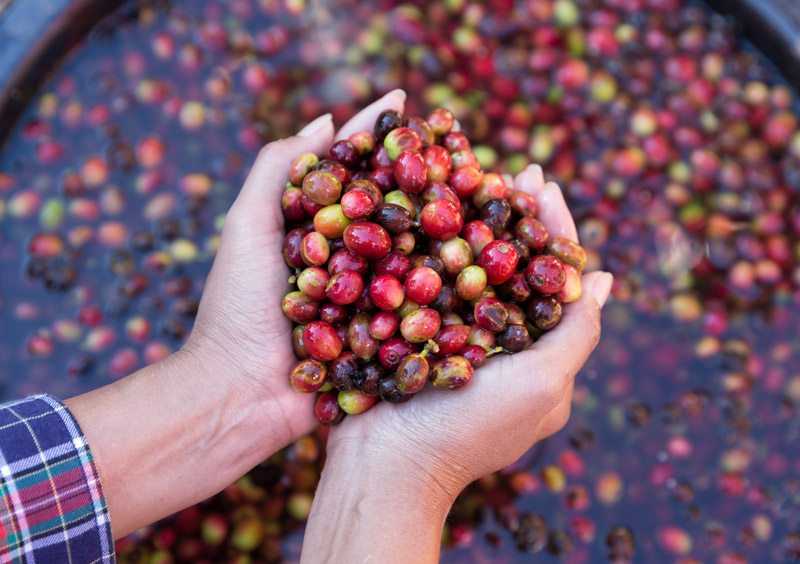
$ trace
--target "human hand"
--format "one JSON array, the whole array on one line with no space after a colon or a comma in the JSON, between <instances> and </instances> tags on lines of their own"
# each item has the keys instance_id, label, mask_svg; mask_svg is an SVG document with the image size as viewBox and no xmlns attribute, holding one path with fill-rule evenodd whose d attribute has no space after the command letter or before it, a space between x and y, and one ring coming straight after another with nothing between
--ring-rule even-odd
<instances>
[{"instance_id":1,"label":"human hand","mask_svg":"<svg viewBox=\"0 0 800 564\"><path fill-rule=\"evenodd\" d=\"M313 416L313 396L297 394L288 385L288 374L295 360L291 344L291 325L281 312L281 300L288 287L289 271L282 257L284 230L280 196L286 183L290 162L305 151L325 155L334 139L334 129L331 116L327 114L311 122L295 136L270 143L262 149L240 193L227 214L219 249L205 286L194 329L185 347L222 381L230 382L235 393L252 398L255 411L268 417L265 425L273 450L312 430L316 423ZM378 115L386 109L402 110L406 93L396 89L367 107L345 124L336 135L336 141L358 131L371 130Z\"/></svg>"},{"instance_id":2,"label":"human hand","mask_svg":"<svg viewBox=\"0 0 800 564\"><path fill-rule=\"evenodd\" d=\"M581 299L567 306L561 323L524 352L492 358L480 369L467 387L455 392L425 391L408 403L397 405L383 402L363 415L348 418L331 432L329 443L330 457L340 450L352 451L358 445L359 457L375 457L388 467L402 468L401 474L439 485L444 496L452 498L471 481L512 463L535 443L561 429L569 417L574 378L600 339L600 311L609 294L613 277L608 273L596 272L583 276L583 293ZM555 183L544 183L541 167L535 165L529 167L515 178L515 188L534 194L540 202L542 220L551 234L567 237L577 242L576 228L560 190Z\"/></svg>"}]
</instances>

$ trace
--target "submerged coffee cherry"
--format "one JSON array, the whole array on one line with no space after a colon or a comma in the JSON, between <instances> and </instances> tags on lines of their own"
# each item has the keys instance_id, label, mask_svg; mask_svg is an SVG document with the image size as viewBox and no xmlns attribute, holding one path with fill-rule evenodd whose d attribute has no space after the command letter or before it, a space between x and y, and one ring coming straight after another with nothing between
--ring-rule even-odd
<instances>
[{"instance_id":1,"label":"submerged coffee cherry","mask_svg":"<svg viewBox=\"0 0 800 564\"><path fill-rule=\"evenodd\" d=\"M290 374L290 384L294 390L303 393L312 393L320 389L325 382L327 371L325 365L315 360L303 360L294 367Z\"/></svg>"},{"instance_id":2,"label":"submerged coffee cherry","mask_svg":"<svg viewBox=\"0 0 800 564\"><path fill-rule=\"evenodd\" d=\"M430 368L428 362L423 354L410 354L403 359L397 369L394 377L398 390L404 394L415 394L423 388L427 382Z\"/></svg>"},{"instance_id":3,"label":"submerged coffee cherry","mask_svg":"<svg viewBox=\"0 0 800 564\"><path fill-rule=\"evenodd\" d=\"M458 355L445 358L434 364L431 375L431 380L433 387L441 389L447 389L452 390L460 388L469 383L472 378L474 371L473 367L467 359Z\"/></svg>"},{"instance_id":4,"label":"submerged coffee cherry","mask_svg":"<svg viewBox=\"0 0 800 564\"><path fill-rule=\"evenodd\" d=\"M531 260L525 271L526 280L531 288L542 294L556 294L563 288L566 281L566 275L563 264L556 258L551 255L539 255Z\"/></svg>"}]
</instances>

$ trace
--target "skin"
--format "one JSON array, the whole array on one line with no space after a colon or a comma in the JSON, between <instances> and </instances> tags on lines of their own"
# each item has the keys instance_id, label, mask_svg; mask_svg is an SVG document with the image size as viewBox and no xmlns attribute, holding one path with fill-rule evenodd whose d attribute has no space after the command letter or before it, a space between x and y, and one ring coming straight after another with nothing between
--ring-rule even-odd
<instances>
[{"instance_id":1,"label":"skin","mask_svg":"<svg viewBox=\"0 0 800 564\"><path fill-rule=\"evenodd\" d=\"M314 428L313 397L292 391L286 377L294 363L291 345L291 325L282 315L280 305L289 273L282 260L283 222L278 195L285 184L290 161L303 152L325 153L332 142L371 127L383 109L403 110L405 94L396 90L364 109L335 135L330 115L320 117L293 137L271 143L261 151L241 191L228 214L218 254L209 274L194 329L185 346L166 360L109 385L67 401L91 444L111 514L116 539L218 492L267 457ZM398 406L382 403L363 415L348 418L330 434L326 466L314 502L303 549L302 562L437 562L443 521L455 497L470 481L513 462L537 441L559 430L568 419L574 378L600 337L599 311L611 287L611 275L594 272L583 277L584 297L566 307L562 323L527 352L492 359L465 389L455 392L424 391L412 402ZM540 167L530 167L516 178L517 187L538 195L542 219L551 232L577 240L575 227L557 185L544 183Z\"/></svg>"}]
</instances>

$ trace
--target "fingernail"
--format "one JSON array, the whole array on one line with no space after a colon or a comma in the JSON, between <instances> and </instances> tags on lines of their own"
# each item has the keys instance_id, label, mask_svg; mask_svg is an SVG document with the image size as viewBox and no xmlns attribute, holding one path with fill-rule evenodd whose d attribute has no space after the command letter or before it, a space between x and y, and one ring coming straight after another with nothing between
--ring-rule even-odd
<instances>
[{"instance_id":1,"label":"fingernail","mask_svg":"<svg viewBox=\"0 0 800 564\"><path fill-rule=\"evenodd\" d=\"M297 135L303 137L310 137L316 134L332 120L332 114L327 113L315 119L300 130Z\"/></svg>"},{"instance_id":2,"label":"fingernail","mask_svg":"<svg viewBox=\"0 0 800 564\"><path fill-rule=\"evenodd\" d=\"M607 300L611 290L613 282L613 276L607 272L598 272L593 278L589 288L588 289L589 294L594 298L601 308L603 307Z\"/></svg>"}]
</instances>

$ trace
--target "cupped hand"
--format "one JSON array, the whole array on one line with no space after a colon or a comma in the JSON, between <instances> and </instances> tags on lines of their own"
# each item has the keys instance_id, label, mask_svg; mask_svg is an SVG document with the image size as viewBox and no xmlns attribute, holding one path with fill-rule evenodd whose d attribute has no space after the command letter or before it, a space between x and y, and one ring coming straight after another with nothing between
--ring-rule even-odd
<instances>
[{"instance_id":1,"label":"cupped hand","mask_svg":"<svg viewBox=\"0 0 800 564\"><path fill-rule=\"evenodd\" d=\"M579 300L566 306L560 324L542 337L528 350L512 355L495 356L476 372L469 385L457 391L425 390L408 402L401 404L381 403L362 415L347 418L330 432L328 457L335 457L339 451L374 461L376 466L392 467L394 476L406 475L438 487L451 499L471 481L511 464L535 443L561 429L569 418L574 378L598 343L600 335L600 312L611 288L612 276L604 272L594 272L582 276L583 293ZM553 182L544 183L542 168L533 164L515 178L515 187L536 196L540 205L540 218L551 233L577 241L576 228L559 187Z\"/></svg>"},{"instance_id":2,"label":"cupped hand","mask_svg":"<svg viewBox=\"0 0 800 564\"><path fill-rule=\"evenodd\" d=\"M281 300L287 290L289 273L282 256L284 228L281 206L281 194L286 184L289 166L296 156L309 151L324 156L334 140L334 127L329 113L311 122L295 136L270 143L261 150L238 196L227 214L219 248L205 286L195 325L185 349L199 358L202 365L215 372L220 384L231 384L239 394L252 397L259 405L261 413L272 414L271 429L265 429L276 443L285 444L310 431L315 425L313 414L313 395L302 395L292 391L288 383L288 374L295 361L291 343L291 325L281 312ZM397 89L368 106L341 128L335 139L345 138L357 131L371 130L378 115L386 109L402 110L405 93Z\"/></svg>"}]
</instances>

